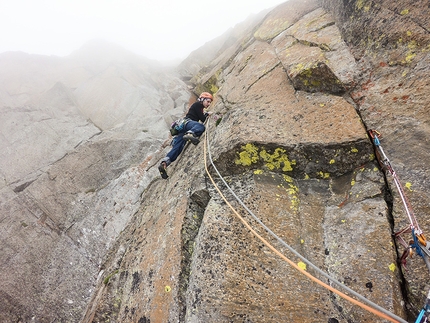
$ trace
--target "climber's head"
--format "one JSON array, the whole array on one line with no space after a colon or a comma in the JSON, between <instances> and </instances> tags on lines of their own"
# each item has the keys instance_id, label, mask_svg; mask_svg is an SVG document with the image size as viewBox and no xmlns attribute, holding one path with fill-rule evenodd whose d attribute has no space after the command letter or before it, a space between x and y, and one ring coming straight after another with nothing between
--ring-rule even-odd
<instances>
[{"instance_id":1,"label":"climber's head","mask_svg":"<svg viewBox=\"0 0 430 323\"><path fill-rule=\"evenodd\" d=\"M203 103L204 107L206 108L210 105L213 100L213 96L208 92L202 92L198 100Z\"/></svg>"}]
</instances>

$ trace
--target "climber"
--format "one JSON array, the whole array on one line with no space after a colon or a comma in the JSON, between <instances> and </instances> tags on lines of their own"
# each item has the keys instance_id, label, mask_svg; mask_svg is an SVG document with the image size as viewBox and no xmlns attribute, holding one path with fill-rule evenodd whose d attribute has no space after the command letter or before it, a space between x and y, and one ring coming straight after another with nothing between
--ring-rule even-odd
<instances>
[{"instance_id":1,"label":"climber","mask_svg":"<svg viewBox=\"0 0 430 323\"><path fill-rule=\"evenodd\" d=\"M207 92L202 92L197 101L191 105L185 117L182 119L176 122L176 133L172 143L172 148L162 160L158 168L160 174L163 179L167 179L168 177L166 169L172 162L174 162L182 151L187 141L189 141L195 145L199 144L199 138L205 130L204 122L210 114L209 112L205 112L204 109L207 109L213 100L213 96Z\"/></svg>"}]
</instances>

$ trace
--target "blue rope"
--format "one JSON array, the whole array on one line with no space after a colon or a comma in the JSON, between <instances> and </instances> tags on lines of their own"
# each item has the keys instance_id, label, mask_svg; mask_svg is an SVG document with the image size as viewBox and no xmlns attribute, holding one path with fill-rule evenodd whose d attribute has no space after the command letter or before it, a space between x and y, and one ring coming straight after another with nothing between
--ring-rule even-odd
<instances>
[{"instance_id":1,"label":"blue rope","mask_svg":"<svg viewBox=\"0 0 430 323\"><path fill-rule=\"evenodd\" d=\"M424 322L422 320L424 317L425 311L423 308L420 313L415 322L416 323L420 323Z\"/></svg>"}]
</instances>

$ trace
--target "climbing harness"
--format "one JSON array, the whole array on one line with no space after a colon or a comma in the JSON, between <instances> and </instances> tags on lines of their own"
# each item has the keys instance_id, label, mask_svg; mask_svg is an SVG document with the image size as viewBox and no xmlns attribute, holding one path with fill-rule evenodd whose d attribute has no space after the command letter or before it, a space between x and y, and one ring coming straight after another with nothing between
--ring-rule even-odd
<instances>
[{"instance_id":1,"label":"climbing harness","mask_svg":"<svg viewBox=\"0 0 430 323\"><path fill-rule=\"evenodd\" d=\"M429 291L425 304L419 314L415 322L416 323L426 323L430 322L430 291Z\"/></svg>"},{"instance_id":2,"label":"climbing harness","mask_svg":"<svg viewBox=\"0 0 430 323\"><path fill-rule=\"evenodd\" d=\"M208 126L205 133L204 150L204 159L205 169L207 174L217 191L236 216L245 226L253 234L278 256L304 275L316 283L354 304L374 314L391 322L395 322L408 323L405 320L388 311L359 294L330 276L317 267L286 243L265 225L239 198L230 187L219 172L214 163L211 156L210 145L208 137L209 128ZM312 268L325 277L334 284L350 293L360 300L359 301L345 294L333 287L323 282L309 273L285 256L254 230L248 222L240 215L223 194L210 173L208 168L207 155L211 165L223 183L234 197L251 216L258 223L273 237L291 252Z\"/></svg>"},{"instance_id":3,"label":"climbing harness","mask_svg":"<svg viewBox=\"0 0 430 323\"><path fill-rule=\"evenodd\" d=\"M403 189L398 176L393 168L380 143L379 139L381 135L378 131L370 129L368 132L373 141L376 151L377 158L383 170L391 174L396 187L400 195L404 207L410 223L407 227L395 233L395 236L405 249L404 253L400 258L402 265L406 265L406 257L414 251L423 258L430 272L430 262L428 258L430 258L430 244L426 239L413 212L410 204ZM411 232L413 240L408 244L401 236L401 234Z\"/></svg>"},{"instance_id":4,"label":"climbing harness","mask_svg":"<svg viewBox=\"0 0 430 323\"><path fill-rule=\"evenodd\" d=\"M183 130L186 124L190 119L184 118L176 120L171 124L170 131L171 135L174 136L176 135Z\"/></svg>"}]
</instances>

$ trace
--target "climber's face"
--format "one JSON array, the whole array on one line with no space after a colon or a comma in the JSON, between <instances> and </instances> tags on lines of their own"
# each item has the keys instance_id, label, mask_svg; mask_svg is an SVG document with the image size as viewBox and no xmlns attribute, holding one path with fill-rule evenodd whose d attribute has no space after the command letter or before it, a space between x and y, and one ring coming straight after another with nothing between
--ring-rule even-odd
<instances>
[{"instance_id":1,"label":"climber's face","mask_svg":"<svg viewBox=\"0 0 430 323\"><path fill-rule=\"evenodd\" d=\"M211 99L204 99L203 102L204 107L207 108L208 108L212 101Z\"/></svg>"}]
</instances>

